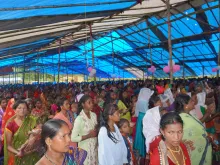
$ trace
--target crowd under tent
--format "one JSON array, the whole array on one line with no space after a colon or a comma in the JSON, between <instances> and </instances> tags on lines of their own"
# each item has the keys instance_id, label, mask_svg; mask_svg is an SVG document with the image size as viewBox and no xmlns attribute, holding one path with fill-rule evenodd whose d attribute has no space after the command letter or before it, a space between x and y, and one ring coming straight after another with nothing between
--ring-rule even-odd
<instances>
[{"instance_id":1,"label":"crowd under tent","mask_svg":"<svg viewBox=\"0 0 220 165\"><path fill-rule=\"evenodd\" d=\"M46 0L42 1L36 0L21 0L17 1L10 0L6 1L1 1L0 14L0 75L7 75L14 74L17 68L23 68L22 72L34 72L55 75L81 74L88 77L89 73L88 68L92 67L96 69L96 77L103 78L119 77L124 78L143 78L144 75L151 75L148 70L153 65L156 69L153 77L162 78L168 78L170 75L164 72L163 68L168 65L168 61L174 60L175 64L180 65L180 70L172 75L175 77L181 77L216 76L219 71L213 73L213 68L218 67L220 63L219 46L220 30L219 0L123 0L76 0L72 1L62 0ZM5 71L6 66L14 69Z\"/></svg>"}]
</instances>

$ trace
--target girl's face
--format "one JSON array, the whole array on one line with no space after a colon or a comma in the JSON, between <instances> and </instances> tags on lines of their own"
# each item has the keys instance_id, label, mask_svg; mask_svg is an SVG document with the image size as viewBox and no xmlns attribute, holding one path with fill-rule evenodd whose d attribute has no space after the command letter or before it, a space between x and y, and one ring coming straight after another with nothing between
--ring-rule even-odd
<instances>
[{"instance_id":1,"label":"girl's face","mask_svg":"<svg viewBox=\"0 0 220 165\"><path fill-rule=\"evenodd\" d=\"M73 103L71 106L71 111L73 112L77 112L78 106L78 104L77 103Z\"/></svg>"},{"instance_id":2,"label":"girl's face","mask_svg":"<svg viewBox=\"0 0 220 165\"><path fill-rule=\"evenodd\" d=\"M157 106L162 107L163 105L161 101L162 100L158 100L155 104L155 108Z\"/></svg>"},{"instance_id":3,"label":"girl's face","mask_svg":"<svg viewBox=\"0 0 220 165\"><path fill-rule=\"evenodd\" d=\"M84 102L86 103L82 103L83 109L85 110L89 110L90 112L93 108L93 103L91 98L89 98L89 99Z\"/></svg>"},{"instance_id":4,"label":"girl's face","mask_svg":"<svg viewBox=\"0 0 220 165\"><path fill-rule=\"evenodd\" d=\"M109 115L109 119L116 123L117 122L121 121L120 120L120 114L118 110L114 112L113 115Z\"/></svg>"},{"instance_id":5,"label":"girl's face","mask_svg":"<svg viewBox=\"0 0 220 165\"><path fill-rule=\"evenodd\" d=\"M133 103L137 102L137 98L138 97L134 96L132 98L132 103Z\"/></svg>"},{"instance_id":6,"label":"girl's face","mask_svg":"<svg viewBox=\"0 0 220 165\"><path fill-rule=\"evenodd\" d=\"M23 104L19 104L18 106L15 110L16 115L20 117L25 117L28 113L28 109L26 104L22 103Z\"/></svg>"},{"instance_id":7,"label":"girl's face","mask_svg":"<svg viewBox=\"0 0 220 165\"><path fill-rule=\"evenodd\" d=\"M174 123L176 124L170 124L166 125L165 129L163 131L162 129L160 130L163 135L168 146L172 146L175 147L179 146L180 142L182 141L183 133L183 128L182 124L178 123Z\"/></svg>"},{"instance_id":8,"label":"girl's face","mask_svg":"<svg viewBox=\"0 0 220 165\"><path fill-rule=\"evenodd\" d=\"M61 107L62 110L69 110L70 109L70 105L68 100L65 100L62 106Z\"/></svg>"},{"instance_id":9,"label":"girl's face","mask_svg":"<svg viewBox=\"0 0 220 165\"><path fill-rule=\"evenodd\" d=\"M122 94L123 98L127 98L128 96L127 92L125 90Z\"/></svg>"},{"instance_id":10,"label":"girl's face","mask_svg":"<svg viewBox=\"0 0 220 165\"><path fill-rule=\"evenodd\" d=\"M113 92L112 91L110 95L113 100L115 100L117 97L117 95Z\"/></svg>"},{"instance_id":11,"label":"girl's face","mask_svg":"<svg viewBox=\"0 0 220 165\"><path fill-rule=\"evenodd\" d=\"M42 103L39 101L37 101L35 105L37 109L41 109L42 107Z\"/></svg>"},{"instance_id":12,"label":"girl's face","mask_svg":"<svg viewBox=\"0 0 220 165\"><path fill-rule=\"evenodd\" d=\"M125 122L120 129L121 133L129 134L130 132L130 126L129 122Z\"/></svg>"},{"instance_id":13,"label":"girl's face","mask_svg":"<svg viewBox=\"0 0 220 165\"><path fill-rule=\"evenodd\" d=\"M103 89L100 94L101 97L104 98L106 94L106 93Z\"/></svg>"}]
</instances>

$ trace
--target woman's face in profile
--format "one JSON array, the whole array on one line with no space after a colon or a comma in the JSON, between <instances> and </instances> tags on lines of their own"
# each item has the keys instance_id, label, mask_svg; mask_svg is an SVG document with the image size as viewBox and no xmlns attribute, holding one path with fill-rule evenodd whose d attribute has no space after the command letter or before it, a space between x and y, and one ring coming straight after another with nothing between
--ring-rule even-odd
<instances>
[{"instance_id":1,"label":"woman's face in profile","mask_svg":"<svg viewBox=\"0 0 220 165\"><path fill-rule=\"evenodd\" d=\"M52 150L54 150L56 152L63 153L68 152L71 140L70 139L70 130L68 126L67 125L63 125L57 133L55 137L52 139L51 140L51 146L50 146Z\"/></svg>"}]
</instances>

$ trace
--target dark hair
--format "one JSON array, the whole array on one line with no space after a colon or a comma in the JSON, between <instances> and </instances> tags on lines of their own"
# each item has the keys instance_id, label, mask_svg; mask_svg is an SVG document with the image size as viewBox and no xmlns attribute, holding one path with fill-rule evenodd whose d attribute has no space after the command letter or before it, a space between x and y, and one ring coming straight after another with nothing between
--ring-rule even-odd
<instances>
[{"instance_id":1,"label":"dark hair","mask_svg":"<svg viewBox=\"0 0 220 165\"><path fill-rule=\"evenodd\" d=\"M26 101L22 100L19 100L15 102L12 108L15 110L16 108L17 110L17 107L21 104L25 104L27 107L28 109L28 105Z\"/></svg>"},{"instance_id":2,"label":"dark hair","mask_svg":"<svg viewBox=\"0 0 220 165\"><path fill-rule=\"evenodd\" d=\"M60 129L63 125L67 125L68 127L67 123L62 120L58 119L52 119L48 121L42 126L41 139L41 141L44 147L47 148L46 145L45 139L46 140L48 138L53 139L57 134Z\"/></svg>"},{"instance_id":3,"label":"dark hair","mask_svg":"<svg viewBox=\"0 0 220 165\"><path fill-rule=\"evenodd\" d=\"M159 96L155 95L152 95L149 100L149 109L153 108L154 106L155 108L155 104L159 101L160 101L160 100Z\"/></svg>"},{"instance_id":4,"label":"dark hair","mask_svg":"<svg viewBox=\"0 0 220 165\"><path fill-rule=\"evenodd\" d=\"M7 103L7 99L5 98L1 98L0 96L0 105L4 99Z\"/></svg>"},{"instance_id":5,"label":"dark hair","mask_svg":"<svg viewBox=\"0 0 220 165\"><path fill-rule=\"evenodd\" d=\"M122 120L121 118L117 125L119 129L126 123L130 124L128 123L130 122L126 119L122 118Z\"/></svg>"},{"instance_id":6,"label":"dark hair","mask_svg":"<svg viewBox=\"0 0 220 165\"><path fill-rule=\"evenodd\" d=\"M103 127L105 127L107 130L107 136L115 143L119 142L118 141L114 135L110 130L109 124L108 126L109 115L112 115L118 110L118 106L114 104L108 103L110 104L105 104L104 106L104 110L101 117L100 118L100 128Z\"/></svg>"},{"instance_id":7,"label":"dark hair","mask_svg":"<svg viewBox=\"0 0 220 165\"><path fill-rule=\"evenodd\" d=\"M184 111L184 105L189 103L190 99L190 96L186 94L180 94L178 95L177 95L174 102L175 112L180 113Z\"/></svg>"},{"instance_id":8,"label":"dark hair","mask_svg":"<svg viewBox=\"0 0 220 165\"><path fill-rule=\"evenodd\" d=\"M58 98L57 101L58 110L60 113L61 109L61 106L63 106L64 102L69 99L65 98L66 97L60 97L62 98Z\"/></svg>"},{"instance_id":9,"label":"dark hair","mask_svg":"<svg viewBox=\"0 0 220 165\"><path fill-rule=\"evenodd\" d=\"M114 90L111 90L106 94L105 99L106 97L106 102L105 100L106 104L114 103L113 102L115 101L111 98L111 94L116 92L112 91Z\"/></svg>"},{"instance_id":10,"label":"dark hair","mask_svg":"<svg viewBox=\"0 0 220 165\"><path fill-rule=\"evenodd\" d=\"M171 113L167 113L162 116L160 122L160 127L163 131L164 130L166 126L171 124L178 123L180 123L183 127L183 121L179 115L178 113L174 112L169 112ZM162 139L165 140L165 139L162 135Z\"/></svg>"},{"instance_id":11,"label":"dark hair","mask_svg":"<svg viewBox=\"0 0 220 165\"><path fill-rule=\"evenodd\" d=\"M81 104L83 104L89 99L90 99L92 98L88 95L83 95L79 101L78 106L78 110L77 114L79 115L83 108L83 105Z\"/></svg>"},{"instance_id":12,"label":"dark hair","mask_svg":"<svg viewBox=\"0 0 220 165\"><path fill-rule=\"evenodd\" d=\"M43 102L39 99L36 99L34 102L34 106L35 106L37 102L41 102L41 103Z\"/></svg>"}]
</instances>

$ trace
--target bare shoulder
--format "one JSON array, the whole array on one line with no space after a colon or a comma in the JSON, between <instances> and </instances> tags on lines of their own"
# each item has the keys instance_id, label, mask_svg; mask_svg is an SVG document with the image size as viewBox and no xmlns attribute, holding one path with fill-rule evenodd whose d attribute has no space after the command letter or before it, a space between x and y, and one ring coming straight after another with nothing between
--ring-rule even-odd
<instances>
[{"instance_id":1,"label":"bare shoulder","mask_svg":"<svg viewBox=\"0 0 220 165\"><path fill-rule=\"evenodd\" d=\"M34 165L47 165L47 161L44 157L44 156Z\"/></svg>"}]
</instances>

